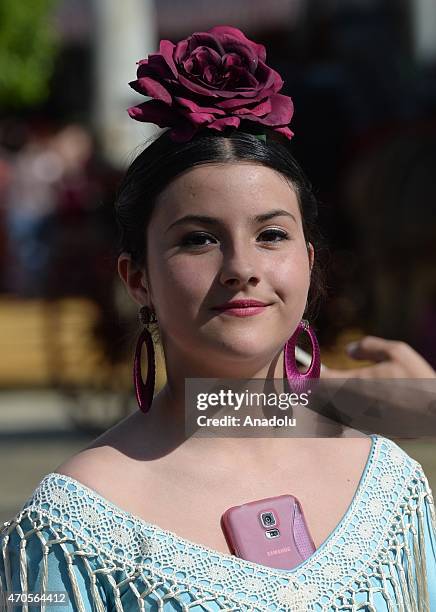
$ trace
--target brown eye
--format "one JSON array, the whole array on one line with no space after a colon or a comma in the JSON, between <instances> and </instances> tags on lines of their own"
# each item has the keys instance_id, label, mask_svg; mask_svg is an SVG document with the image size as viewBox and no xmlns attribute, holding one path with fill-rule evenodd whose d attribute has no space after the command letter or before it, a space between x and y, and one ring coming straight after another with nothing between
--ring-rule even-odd
<instances>
[{"instance_id":1,"label":"brown eye","mask_svg":"<svg viewBox=\"0 0 436 612\"><path fill-rule=\"evenodd\" d=\"M196 232L188 235L184 237L181 243L182 246L205 246L204 240L213 238L211 236L205 233Z\"/></svg>"},{"instance_id":2,"label":"brown eye","mask_svg":"<svg viewBox=\"0 0 436 612\"><path fill-rule=\"evenodd\" d=\"M264 236L266 235L275 237L279 237L279 240L269 239L264 240L262 241L273 242L280 242L283 240L287 240L289 239L289 235L285 232L281 230L271 229L270 230L266 230L260 234L260 236Z\"/></svg>"}]
</instances>

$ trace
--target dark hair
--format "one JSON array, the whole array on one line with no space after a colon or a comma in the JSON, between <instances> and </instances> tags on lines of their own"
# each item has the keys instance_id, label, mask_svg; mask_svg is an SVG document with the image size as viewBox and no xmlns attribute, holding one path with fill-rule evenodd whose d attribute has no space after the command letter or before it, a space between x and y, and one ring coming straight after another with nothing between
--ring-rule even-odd
<instances>
[{"instance_id":1,"label":"dark hair","mask_svg":"<svg viewBox=\"0 0 436 612\"><path fill-rule=\"evenodd\" d=\"M146 253L146 230L152 214L157 196L176 176L196 166L208 164L240 162L252 162L268 167L279 172L291 182L297 195L302 220L305 239L313 244L315 251L315 260L311 275L311 284L309 292L307 316L312 319L316 314L320 301L325 295L324 275L320 259L323 241L317 223L318 205L310 183L291 153L290 141L283 136L262 126L262 130L266 135L266 140L258 138L254 132L237 129L232 129L221 134L211 130L202 130L190 141L183 143L175 143L169 136L169 130L163 133L140 153L129 167L120 185L115 204L115 215L120 232L119 253L127 251L138 266L147 268Z\"/></svg>"}]
</instances>

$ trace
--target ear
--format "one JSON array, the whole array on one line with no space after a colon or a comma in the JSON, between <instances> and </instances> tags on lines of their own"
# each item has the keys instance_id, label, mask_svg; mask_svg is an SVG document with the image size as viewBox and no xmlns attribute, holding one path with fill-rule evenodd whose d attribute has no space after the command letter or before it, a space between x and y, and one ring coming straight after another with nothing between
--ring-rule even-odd
<instances>
[{"instance_id":1,"label":"ear","mask_svg":"<svg viewBox=\"0 0 436 612\"><path fill-rule=\"evenodd\" d=\"M315 254L313 245L309 242L306 242L307 246L309 261L310 271L311 273L314 264Z\"/></svg>"},{"instance_id":2,"label":"ear","mask_svg":"<svg viewBox=\"0 0 436 612\"><path fill-rule=\"evenodd\" d=\"M131 298L139 305L146 305L152 308L151 297L145 271L134 262L133 262L130 254L126 253L122 253L118 258L118 273L126 288Z\"/></svg>"}]
</instances>

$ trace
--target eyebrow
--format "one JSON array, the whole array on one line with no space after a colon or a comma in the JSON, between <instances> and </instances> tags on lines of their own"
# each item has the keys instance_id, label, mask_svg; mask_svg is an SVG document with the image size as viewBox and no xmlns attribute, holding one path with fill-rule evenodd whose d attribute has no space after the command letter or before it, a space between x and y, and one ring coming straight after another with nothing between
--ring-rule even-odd
<instances>
[{"instance_id":1,"label":"eyebrow","mask_svg":"<svg viewBox=\"0 0 436 612\"><path fill-rule=\"evenodd\" d=\"M217 218L205 215L194 215L190 214L180 218L171 224L167 229L165 233L174 227L184 223L193 222L201 223L212 226L220 225L220 221ZM291 213L283 209L275 209L249 218L251 223L261 223L279 216L284 216L292 218L296 224L297 222L295 216Z\"/></svg>"}]
</instances>

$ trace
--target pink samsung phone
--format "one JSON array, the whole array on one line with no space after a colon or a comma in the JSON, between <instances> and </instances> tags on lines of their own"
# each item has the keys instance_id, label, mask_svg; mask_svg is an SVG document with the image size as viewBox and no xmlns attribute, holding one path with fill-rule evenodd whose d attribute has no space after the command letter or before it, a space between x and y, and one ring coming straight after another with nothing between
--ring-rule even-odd
<instances>
[{"instance_id":1,"label":"pink samsung phone","mask_svg":"<svg viewBox=\"0 0 436 612\"><path fill-rule=\"evenodd\" d=\"M228 545L232 553L241 558L268 566L281 569L292 569L310 556L316 549L308 529L300 503L294 496L288 494L254 501L230 508L224 512L221 518L221 525Z\"/></svg>"}]
</instances>

